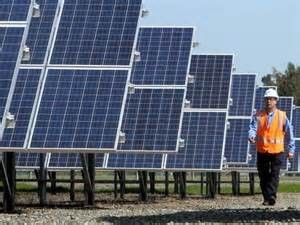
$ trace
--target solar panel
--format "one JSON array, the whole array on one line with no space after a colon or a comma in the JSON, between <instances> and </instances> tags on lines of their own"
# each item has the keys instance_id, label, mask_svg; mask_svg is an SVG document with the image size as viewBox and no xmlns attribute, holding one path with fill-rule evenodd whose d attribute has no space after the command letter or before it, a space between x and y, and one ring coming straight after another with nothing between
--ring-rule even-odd
<instances>
[{"instance_id":1,"label":"solar panel","mask_svg":"<svg viewBox=\"0 0 300 225\"><path fill-rule=\"evenodd\" d=\"M230 105L229 112L229 116L251 116L253 111L254 103L255 88L256 82L256 74L233 74L232 79L231 94L232 104Z\"/></svg>"},{"instance_id":2,"label":"solar panel","mask_svg":"<svg viewBox=\"0 0 300 225\"><path fill-rule=\"evenodd\" d=\"M15 88L10 106L9 112L15 117L15 128L5 128L2 139L0 142L0 148L7 147L12 148L16 147L23 148L25 144L25 139L28 131L28 127L30 120L36 95L41 74L41 69L20 69L18 75L16 85L15 83Z\"/></svg>"},{"instance_id":3,"label":"solar panel","mask_svg":"<svg viewBox=\"0 0 300 225\"><path fill-rule=\"evenodd\" d=\"M293 107L294 97L281 96L280 95L279 100L277 103L277 108L279 108L281 110L285 111L287 116L290 121L292 121L293 115L292 117L293 113Z\"/></svg>"},{"instance_id":4,"label":"solar panel","mask_svg":"<svg viewBox=\"0 0 300 225\"><path fill-rule=\"evenodd\" d=\"M31 0L1 0L0 5L0 21L26 21L27 17L27 16L31 2Z\"/></svg>"},{"instance_id":5,"label":"solar panel","mask_svg":"<svg viewBox=\"0 0 300 225\"><path fill-rule=\"evenodd\" d=\"M38 168L40 167L40 163L39 158L40 160L39 153L26 153L22 152L24 153L16 153L16 166L17 168L28 169Z\"/></svg>"},{"instance_id":6,"label":"solar panel","mask_svg":"<svg viewBox=\"0 0 300 225\"><path fill-rule=\"evenodd\" d=\"M298 105L293 111L293 118L292 122L294 130L294 134L296 138L300 138L300 108Z\"/></svg>"},{"instance_id":7,"label":"solar panel","mask_svg":"<svg viewBox=\"0 0 300 225\"><path fill-rule=\"evenodd\" d=\"M123 98L128 74L128 70L95 70L49 69L46 78L35 124L32 139L30 144L30 148L48 149L92 149L96 150L107 149L114 149L116 142Z\"/></svg>"},{"instance_id":8,"label":"solar panel","mask_svg":"<svg viewBox=\"0 0 300 225\"><path fill-rule=\"evenodd\" d=\"M226 124L229 101L229 93L231 81L231 76L233 57L232 55L192 55L190 70L190 74L194 76L194 82L188 85L187 94L187 98L190 102L190 108L185 109L181 134L181 137L184 141L184 148L181 148L177 154L168 154L165 167L168 170L222 170L225 142Z\"/></svg>"},{"instance_id":9,"label":"solar panel","mask_svg":"<svg viewBox=\"0 0 300 225\"><path fill-rule=\"evenodd\" d=\"M224 149L224 135L226 127L226 122L227 112L185 112L184 114L183 125L181 135L185 142L184 148L180 149L178 153L174 154L168 154L166 165L166 170L218 170L222 169L222 164Z\"/></svg>"},{"instance_id":10,"label":"solar panel","mask_svg":"<svg viewBox=\"0 0 300 225\"><path fill-rule=\"evenodd\" d=\"M250 121L250 119L229 119L230 127L227 131L226 135L226 139L225 152L226 161L228 164L237 163L247 163L248 159L249 146L248 139L248 133Z\"/></svg>"},{"instance_id":11,"label":"solar panel","mask_svg":"<svg viewBox=\"0 0 300 225\"><path fill-rule=\"evenodd\" d=\"M139 29L139 32L137 46L137 51L140 53L141 57L140 61L134 63L131 78L131 83L138 85L185 85L188 66L189 65L190 55L194 29L189 27L145 27Z\"/></svg>"},{"instance_id":12,"label":"solar panel","mask_svg":"<svg viewBox=\"0 0 300 225\"><path fill-rule=\"evenodd\" d=\"M96 65L130 65L135 36L137 28L137 24L141 8L141 0L79 0L75 1L71 0L65 0L51 59L51 64Z\"/></svg>"},{"instance_id":13,"label":"solar panel","mask_svg":"<svg viewBox=\"0 0 300 225\"><path fill-rule=\"evenodd\" d=\"M194 83L188 86L187 95L186 99L191 101L191 108L227 108L229 95L229 91L231 78L232 65L233 61L233 55L192 55L190 70L190 74L193 75L195 80Z\"/></svg>"},{"instance_id":14,"label":"solar panel","mask_svg":"<svg viewBox=\"0 0 300 225\"><path fill-rule=\"evenodd\" d=\"M40 8L40 17L35 17L31 18L26 44L30 49L30 58L28 61L24 61L21 63L28 64L43 64L44 62L48 44L49 44L49 39L51 34L53 23L55 16L58 4L58 0L40 0L38 1Z\"/></svg>"},{"instance_id":15,"label":"solar panel","mask_svg":"<svg viewBox=\"0 0 300 225\"><path fill-rule=\"evenodd\" d=\"M293 160L292 158L289 162L290 162L290 164L289 171L298 172L300 172L300 155L298 150L296 150L294 154ZM296 147L297 146L300 146L300 141L298 138L295 142Z\"/></svg>"},{"instance_id":16,"label":"solar panel","mask_svg":"<svg viewBox=\"0 0 300 225\"><path fill-rule=\"evenodd\" d=\"M81 169L82 167L81 158L79 153L51 153L48 169L51 170L60 170L65 169L63 170L77 169ZM104 154L96 154L95 161L96 159L95 165L96 163L96 168L103 168Z\"/></svg>"},{"instance_id":17,"label":"solar panel","mask_svg":"<svg viewBox=\"0 0 300 225\"><path fill-rule=\"evenodd\" d=\"M123 118L122 129L126 136L126 140L124 144L119 144L118 149L124 151L169 151L177 151L179 135L179 129L181 120L184 95L184 88L178 89L154 89L140 88L136 87L134 93L128 95Z\"/></svg>"},{"instance_id":18,"label":"solar panel","mask_svg":"<svg viewBox=\"0 0 300 225\"><path fill-rule=\"evenodd\" d=\"M161 154L136 154L116 153L110 153L108 159L107 165L106 168L115 170L122 169L148 170L154 170L158 169L158 170L162 169L163 155Z\"/></svg>"},{"instance_id":19,"label":"solar panel","mask_svg":"<svg viewBox=\"0 0 300 225\"><path fill-rule=\"evenodd\" d=\"M0 119L2 119L6 104L11 84L15 69L19 53L23 35L24 28L11 27L0 27Z\"/></svg>"}]
</instances>

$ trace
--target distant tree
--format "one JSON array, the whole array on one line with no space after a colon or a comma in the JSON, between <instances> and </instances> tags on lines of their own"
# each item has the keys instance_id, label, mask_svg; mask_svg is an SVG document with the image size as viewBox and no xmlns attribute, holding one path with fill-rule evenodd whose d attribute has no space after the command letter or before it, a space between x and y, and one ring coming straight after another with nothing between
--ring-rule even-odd
<instances>
[{"instance_id":1,"label":"distant tree","mask_svg":"<svg viewBox=\"0 0 300 225\"><path fill-rule=\"evenodd\" d=\"M284 96L294 96L295 100L295 104L300 106L300 66L296 66L292 63L288 63L287 68L284 73L283 73L279 71L274 68L271 74L268 74L262 78L262 81L265 86L269 86L272 85L277 86L279 95Z\"/></svg>"}]
</instances>

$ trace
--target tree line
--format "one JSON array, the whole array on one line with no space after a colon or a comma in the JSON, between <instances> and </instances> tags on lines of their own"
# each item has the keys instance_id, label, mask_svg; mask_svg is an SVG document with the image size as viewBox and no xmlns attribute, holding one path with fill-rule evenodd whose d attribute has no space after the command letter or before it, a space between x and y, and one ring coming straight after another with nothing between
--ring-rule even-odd
<instances>
[{"instance_id":1,"label":"tree line","mask_svg":"<svg viewBox=\"0 0 300 225\"><path fill-rule=\"evenodd\" d=\"M294 104L298 106L300 106L300 66L296 66L296 65L292 63L288 63L286 70L283 72L279 71L275 68L273 68L273 70L271 74L267 74L266 76L262 77L262 83L266 86L277 86L278 94L281 96L294 96Z\"/></svg>"}]
</instances>

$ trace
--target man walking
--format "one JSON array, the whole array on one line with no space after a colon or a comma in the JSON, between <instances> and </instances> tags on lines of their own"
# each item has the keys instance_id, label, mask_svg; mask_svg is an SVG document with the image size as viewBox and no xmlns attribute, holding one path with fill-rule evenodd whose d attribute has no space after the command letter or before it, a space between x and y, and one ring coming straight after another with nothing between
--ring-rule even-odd
<instances>
[{"instance_id":1,"label":"man walking","mask_svg":"<svg viewBox=\"0 0 300 225\"><path fill-rule=\"evenodd\" d=\"M260 181L260 185L264 199L263 205L274 205L276 202L276 197L279 181L280 168L282 163L282 156L284 149L285 137L288 144L288 157L289 159L293 158L295 147L295 143L292 125L286 116L286 112L277 109L276 105L279 98L276 90L272 89L267 89L264 95L265 108L256 112L251 121L249 133L249 141L252 143L256 143L257 155L257 168Z\"/></svg>"}]
</instances>

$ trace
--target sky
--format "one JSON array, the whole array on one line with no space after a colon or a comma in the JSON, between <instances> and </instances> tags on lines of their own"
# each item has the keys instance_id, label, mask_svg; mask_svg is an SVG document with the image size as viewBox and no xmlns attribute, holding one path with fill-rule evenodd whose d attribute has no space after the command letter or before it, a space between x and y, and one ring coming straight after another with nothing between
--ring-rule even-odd
<instances>
[{"instance_id":1,"label":"sky","mask_svg":"<svg viewBox=\"0 0 300 225\"><path fill-rule=\"evenodd\" d=\"M257 73L260 81L261 76L271 73L273 67L282 72L287 68L288 61L300 66L300 0L143 0L143 7L149 11L149 15L141 20L140 25L149 26L195 26L196 30L195 37L195 41L200 43L199 47L193 50L193 53L200 53L221 54L225 53L234 54L234 65L236 72L247 73Z\"/></svg>"}]
</instances>

